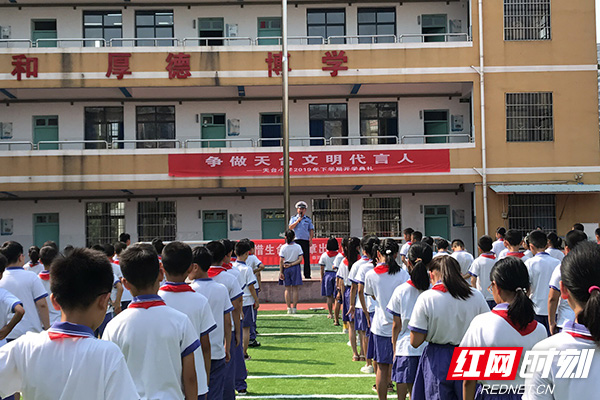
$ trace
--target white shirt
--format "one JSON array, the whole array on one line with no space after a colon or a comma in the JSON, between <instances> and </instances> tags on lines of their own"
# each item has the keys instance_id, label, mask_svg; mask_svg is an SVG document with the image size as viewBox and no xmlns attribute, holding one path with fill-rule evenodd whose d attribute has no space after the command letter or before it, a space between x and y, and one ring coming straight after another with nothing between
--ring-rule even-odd
<instances>
[{"instance_id":1,"label":"white shirt","mask_svg":"<svg viewBox=\"0 0 600 400\"><path fill-rule=\"evenodd\" d=\"M321 256L318 263L319 265L324 267L324 271L327 272L334 272L335 270L334 261L337 256L338 252L334 257L329 257L326 252L321 255Z\"/></svg>"},{"instance_id":2,"label":"white shirt","mask_svg":"<svg viewBox=\"0 0 600 400\"><path fill-rule=\"evenodd\" d=\"M63 330L82 335L82 339L67 339L50 340L48 332L36 333L30 332L0 349L0 397L5 397L20 391L25 399L38 400L99 400L112 399L135 400L139 399L135 386L120 349L115 344L94 338L93 331L89 328L67 323L53 325L49 332L59 332Z\"/></svg>"},{"instance_id":3,"label":"white shirt","mask_svg":"<svg viewBox=\"0 0 600 400\"><path fill-rule=\"evenodd\" d=\"M175 292L159 290L158 295L164 300L167 305L187 315L195 329L198 337L203 337L216 329L216 324L207 299L202 295L194 291L188 292ZM202 348L198 348L194 353L194 357L198 387L198 395L202 395L208 392L207 373L205 367ZM182 285L167 282L167 285Z\"/></svg>"},{"instance_id":4,"label":"white shirt","mask_svg":"<svg viewBox=\"0 0 600 400\"><path fill-rule=\"evenodd\" d=\"M23 304L20 300L8 291L0 288L0 327L4 327L11 320L16 306L20 304L21 305ZM0 348L6 343L6 339L2 339L4 340L0 340Z\"/></svg>"},{"instance_id":5,"label":"white shirt","mask_svg":"<svg viewBox=\"0 0 600 400\"><path fill-rule=\"evenodd\" d=\"M231 273L226 272L222 272L212 278L215 281L224 285L227 289L230 297L230 301L232 302L243 296L243 292L238 279ZM235 331L235 327L233 317L233 313L231 313L232 328L232 332Z\"/></svg>"},{"instance_id":6,"label":"white shirt","mask_svg":"<svg viewBox=\"0 0 600 400\"><path fill-rule=\"evenodd\" d=\"M507 249L505 249L497 256L498 260L505 258L509 256L515 256L520 259L524 262L532 257L528 256L526 252L517 252L515 253L511 252ZM516 255L517 254L522 255L519 257Z\"/></svg>"},{"instance_id":7,"label":"white shirt","mask_svg":"<svg viewBox=\"0 0 600 400\"><path fill-rule=\"evenodd\" d=\"M45 270L44 265L39 261L33 265L30 260L29 262L24 265L23 267L26 271L30 271L35 273L36 275Z\"/></svg>"},{"instance_id":8,"label":"white shirt","mask_svg":"<svg viewBox=\"0 0 600 400\"><path fill-rule=\"evenodd\" d=\"M8 267L5 271L0 282L0 288L4 288L16 297L23 302L25 313L22 319L15 327L7 337L9 339L15 339L29 331L34 332L42 332L42 323L39 317L35 303L36 301L48 296L48 294L41 281L36 274L30 271L26 271L21 267Z\"/></svg>"},{"instance_id":9,"label":"white shirt","mask_svg":"<svg viewBox=\"0 0 600 400\"><path fill-rule=\"evenodd\" d=\"M334 268L337 270L344 259L345 258L342 253L338 253L334 260Z\"/></svg>"},{"instance_id":10,"label":"white shirt","mask_svg":"<svg viewBox=\"0 0 600 400\"><path fill-rule=\"evenodd\" d=\"M161 298L155 294L135 297L129 307L114 318L107 324L102 339L114 342L121 349L141 400L161 399L170 400L183 399L182 376L182 358L190 354L200 346L198 335L190 320L185 314L165 305L153 306L147 309L141 308L133 308L134 305L149 302L162 302Z\"/></svg>"},{"instance_id":11,"label":"white shirt","mask_svg":"<svg viewBox=\"0 0 600 400\"><path fill-rule=\"evenodd\" d=\"M402 327L397 339L395 349L395 356L420 356L423 352L427 344L426 342L417 348L410 346L410 331L408 325L413 309L417 299L422 292L413 286L408 281L395 289L387 306L387 311L393 315L401 318Z\"/></svg>"},{"instance_id":12,"label":"white shirt","mask_svg":"<svg viewBox=\"0 0 600 400\"><path fill-rule=\"evenodd\" d=\"M450 256L450 254L446 251L440 251L436 253L434 253L436 254L432 256L432 258L444 256Z\"/></svg>"},{"instance_id":13,"label":"white shirt","mask_svg":"<svg viewBox=\"0 0 600 400\"><path fill-rule=\"evenodd\" d=\"M470 266L474 260L473 256L469 253L468 252L463 250L458 250L460 251L454 251L450 256L457 260L460 266L461 271L461 275L463 275L468 274Z\"/></svg>"},{"instance_id":14,"label":"white shirt","mask_svg":"<svg viewBox=\"0 0 600 400\"><path fill-rule=\"evenodd\" d=\"M550 247L545 250L546 254L547 253L551 256L557 259L562 262L563 258L564 260L565 255L563 251Z\"/></svg>"},{"instance_id":15,"label":"white shirt","mask_svg":"<svg viewBox=\"0 0 600 400\"><path fill-rule=\"evenodd\" d=\"M49 321L51 325L57 322L60 322L61 318L61 311L55 309L53 305L49 296L46 297L48 306L49 314ZM37 276L39 276L46 292L49 294L51 293L50 288L49 274L48 271L43 271Z\"/></svg>"},{"instance_id":16,"label":"white shirt","mask_svg":"<svg viewBox=\"0 0 600 400\"><path fill-rule=\"evenodd\" d=\"M419 296L415 304L408 327L414 331L426 334L426 341L433 343L458 345L462 339L469 325L475 316L489 311L489 307L482 295L475 288L471 288L472 295L465 300L453 297L450 293L432 289L426 291Z\"/></svg>"},{"instance_id":17,"label":"white shirt","mask_svg":"<svg viewBox=\"0 0 600 400\"><path fill-rule=\"evenodd\" d=\"M227 289L224 285L220 284L209 278L204 279L197 279L192 282L190 286L198 293L202 294L206 297L214 319L216 323L216 329L210 333L209 337L211 345L211 359L218 360L225 358L224 335L224 318L229 317L226 315L233 311L233 307L231 303Z\"/></svg>"},{"instance_id":18,"label":"white shirt","mask_svg":"<svg viewBox=\"0 0 600 400\"><path fill-rule=\"evenodd\" d=\"M126 285L122 285L123 289L123 292L121 298L121 302L130 301L134 298L133 297L130 291L124 286ZM120 281L123 277L123 275L119 264L113 263L111 263L112 269L113 267L113 272L119 279ZM111 297L112 299L112 294Z\"/></svg>"},{"instance_id":19,"label":"white shirt","mask_svg":"<svg viewBox=\"0 0 600 400\"><path fill-rule=\"evenodd\" d=\"M571 336L568 332L573 332L577 334L589 335L589 331L582 325L573 323L569 320L565 325L562 332L543 340L534 346L532 350L547 350L551 349L562 350L576 350L595 349L589 372L588 378L582 379L561 379L555 378L560 368L558 364L559 357L554 357L548 378L542 378L540 373L536 373L532 378L526 378L526 385L533 385L536 387L543 384L544 389L548 385L554 388L554 394L545 393L539 394L535 392L526 392L523 396L523 400L571 400L576 399L585 400L598 398L598 383L600 380L600 348L594 341Z\"/></svg>"},{"instance_id":20,"label":"white shirt","mask_svg":"<svg viewBox=\"0 0 600 400\"><path fill-rule=\"evenodd\" d=\"M255 300L250 291L250 287L254 285L257 281L252 269L248 267L246 263L238 260L233 265L232 269L235 269L239 271L244 283L243 292L243 306L250 306L255 304Z\"/></svg>"},{"instance_id":21,"label":"white shirt","mask_svg":"<svg viewBox=\"0 0 600 400\"><path fill-rule=\"evenodd\" d=\"M494 254L490 253L486 253L481 255L474 260L469 269L469 274L477 278L476 283L476 288L479 290L486 300L493 300L493 295L487 290L491 283L490 278L490 273L496 261Z\"/></svg>"},{"instance_id":22,"label":"white shirt","mask_svg":"<svg viewBox=\"0 0 600 400\"><path fill-rule=\"evenodd\" d=\"M547 253L542 252L536 254L533 258L529 259L525 262L529 273L531 285L530 293L530 297L534 304L535 311L537 315L548 315L548 308L549 282L556 267L560 265L560 261L548 255Z\"/></svg>"},{"instance_id":23,"label":"white shirt","mask_svg":"<svg viewBox=\"0 0 600 400\"><path fill-rule=\"evenodd\" d=\"M364 292L366 296L374 296L377 302L374 316L371 322L371 331L379 336L392 337L393 316L386 308L396 288L406 282L409 278L408 273L401 268L397 273L392 275L387 272L379 274L375 269L368 272L365 276Z\"/></svg>"},{"instance_id":24,"label":"white shirt","mask_svg":"<svg viewBox=\"0 0 600 400\"><path fill-rule=\"evenodd\" d=\"M339 265L336 275L338 279L339 278L342 279L344 283L344 286L351 286L351 282L349 278L349 270L346 259L344 259ZM342 295L343 297L343 292Z\"/></svg>"},{"instance_id":25,"label":"white shirt","mask_svg":"<svg viewBox=\"0 0 600 400\"><path fill-rule=\"evenodd\" d=\"M491 250L495 255L498 258L501 252L505 250L506 250L505 244L504 243L504 239L499 239L495 241L494 241L492 245L492 250Z\"/></svg>"},{"instance_id":26,"label":"white shirt","mask_svg":"<svg viewBox=\"0 0 600 400\"><path fill-rule=\"evenodd\" d=\"M372 260L366 259L358 266L355 278L356 282L360 285L361 284L364 286L366 274L370 271L374 269L375 265L374 267ZM373 313L378 302L379 301L375 300L370 296L365 296L367 307L368 313ZM357 295L357 302L356 307L362 307L360 299Z\"/></svg>"},{"instance_id":27,"label":"white shirt","mask_svg":"<svg viewBox=\"0 0 600 400\"><path fill-rule=\"evenodd\" d=\"M558 303L556 320L557 326L562 328L565 323L569 320L574 321L575 319L575 314L573 310L568 303L568 301L563 299L559 295L559 303ZM551 276L549 284L549 290L556 290L560 294L560 284L561 278L560 263L554 270Z\"/></svg>"},{"instance_id":28,"label":"white shirt","mask_svg":"<svg viewBox=\"0 0 600 400\"><path fill-rule=\"evenodd\" d=\"M249 255L246 261L246 265L251 268L256 278L256 272L255 272L263 263L253 254ZM260 286L257 279L257 281L255 284L255 289L259 289Z\"/></svg>"},{"instance_id":29,"label":"white shirt","mask_svg":"<svg viewBox=\"0 0 600 400\"><path fill-rule=\"evenodd\" d=\"M407 257L409 249L412 244L412 242L410 241L403 244L399 252L399 255Z\"/></svg>"},{"instance_id":30,"label":"white shirt","mask_svg":"<svg viewBox=\"0 0 600 400\"><path fill-rule=\"evenodd\" d=\"M235 268L233 268L233 264L226 272L234 276L237 280L239 285L242 290L245 288L246 284L245 279L245 275L241 274L239 269Z\"/></svg>"},{"instance_id":31,"label":"white shirt","mask_svg":"<svg viewBox=\"0 0 600 400\"><path fill-rule=\"evenodd\" d=\"M523 351L522 358L526 351L531 349L535 344L547 337L546 329L542 324L538 323L534 330L530 334L523 335L509 324L504 318L492 312L486 312L475 317L468 328L460 344L461 347L523 347ZM524 379L520 378L518 372L515 381L486 381L484 382L491 385L496 384L524 385ZM501 303L493 309L497 311L507 310L509 303Z\"/></svg>"},{"instance_id":32,"label":"white shirt","mask_svg":"<svg viewBox=\"0 0 600 400\"><path fill-rule=\"evenodd\" d=\"M364 282L359 282L357 279L358 272L362 264L366 261L365 259L361 257L361 258L352 265L352 267L349 272L348 277L352 285L357 285L363 283L364 285ZM357 291L355 306L356 308L360 308L361 306L360 299L358 293L358 288ZM363 279L364 281L364 276Z\"/></svg>"},{"instance_id":33,"label":"white shirt","mask_svg":"<svg viewBox=\"0 0 600 400\"><path fill-rule=\"evenodd\" d=\"M284 262L291 263L297 261L303 253L302 248L297 243L293 242L290 244L285 244L280 248L279 257L284 258Z\"/></svg>"}]
</instances>

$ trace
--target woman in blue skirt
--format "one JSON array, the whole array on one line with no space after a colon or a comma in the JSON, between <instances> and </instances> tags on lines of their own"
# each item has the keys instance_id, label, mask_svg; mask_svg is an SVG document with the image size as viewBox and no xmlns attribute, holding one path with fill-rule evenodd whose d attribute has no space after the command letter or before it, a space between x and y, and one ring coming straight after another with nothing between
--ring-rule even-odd
<instances>
[{"instance_id":1,"label":"woman in blue skirt","mask_svg":"<svg viewBox=\"0 0 600 400\"><path fill-rule=\"evenodd\" d=\"M303 259L303 253L302 248L298 244L294 242L295 234L293 230L287 230L285 233L285 239L286 243L280 249L279 255L280 257L280 270L279 283L285 285L285 298L287 306L287 314L296 314L299 293L299 286L303 284L300 265Z\"/></svg>"},{"instance_id":2,"label":"woman in blue skirt","mask_svg":"<svg viewBox=\"0 0 600 400\"><path fill-rule=\"evenodd\" d=\"M319 263L321 271L321 295L327 298L328 318L330 319L334 319L333 307L336 284L336 271L337 269L334 263L335 259L339 253L339 244L336 238L329 238L326 247L326 251L320 256ZM336 321L339 326L339 321Z\"/></svg>"}]
</instances>

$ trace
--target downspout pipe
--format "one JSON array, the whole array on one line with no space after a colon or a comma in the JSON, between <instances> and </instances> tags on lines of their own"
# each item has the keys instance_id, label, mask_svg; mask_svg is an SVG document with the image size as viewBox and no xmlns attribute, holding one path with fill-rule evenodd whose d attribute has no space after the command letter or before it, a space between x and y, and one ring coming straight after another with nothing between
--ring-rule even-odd
<instances>
[{"instance_id":1,"label":"downspout pipe","mask_svg":"<svg viewBox=\"0 0 600 400\"><path fill-rule=\"evenodd\" d=\"M478 0L478 6L479 56L479 68L473 68L478 72L480 80L480 99L481 137L481 147L482 169L481 175L482 177L483 204L484 224L485 234L489 234L488 201L488 190L487 167L486 136L485 88L484 71L484 49L483 26L483 0Z\"/></svg>"}]
</instances>

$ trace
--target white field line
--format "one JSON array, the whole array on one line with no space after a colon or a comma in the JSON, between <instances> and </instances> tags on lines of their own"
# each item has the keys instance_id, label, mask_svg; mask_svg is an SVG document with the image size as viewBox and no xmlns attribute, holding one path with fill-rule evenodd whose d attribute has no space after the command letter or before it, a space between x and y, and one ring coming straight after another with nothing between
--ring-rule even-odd
<instances>
[{"instance_id":1,"label":"white field line","mask_svg":"<svg viewBox=\"0 0 600 400\"><path fill-rule=\"evenodd\" d=\"M282 317L303 318L311 318L317 316L319 316L319 314L313 314L315 315L307 314L259 314L257 317L258 319L270 317Z\"/></svg>"},{"instance_id":2,"label":"white field line","mask_svg":"<svg viewBox=\"0 0 600 400\"><path fill-rule=\"evenodd\" d=\"M315 378L356 378L371 377L371 378L375 377L375 374L324 374L322 375L268 375L248 376L247 379L292 379Z\"/></svg>"},{"instance_id":3,"label":"white field line","mask_svg":"<svg viewBox=\"0 0 600 400\"><path fill-rule=\"evenodd\" d=\"M265 395L261 396L259 395L255 396L249 395L242 397L248 399L376 399L379 397L376 395L346 394L315 394L313 395ZM397 399L396 393L388 395L388 399Z\"/></svg>"},{"instance_id":4,"label":"white field line","mask_svg":"<svg viewBox=\"0 0 600 400\"><path fill-rule=\"evenodd\" d=\"M274 333L258 334L257 336L265 337L270 336L299 336L320 335L347 335L347 333L339 332L290 332L288 333Z\"/></svg>"}]
</instances>

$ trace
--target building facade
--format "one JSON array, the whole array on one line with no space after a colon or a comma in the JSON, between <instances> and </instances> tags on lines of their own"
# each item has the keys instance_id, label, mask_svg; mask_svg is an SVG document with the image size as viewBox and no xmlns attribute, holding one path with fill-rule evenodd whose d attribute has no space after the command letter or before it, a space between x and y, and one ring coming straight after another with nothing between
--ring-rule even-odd
<instances>
[{"instance_id":1,"label":"building facade","mask_svg":"<svg viewBox=\"0 0 600 400\"><path fill-rule=\"evenodd\" d=\"M597 224L600 219L600 166L594 0L412 1L355 2L298 0L289 2L290 117L292 202L306 200L320 237L372 234L396 237L408 226L432 236L462 239L473 251L476 237L502 226L526 230L538 227L564 234L574 222ZM31 0L0 0L0 211L3 239L35 245L49 239L78 246L113 240L125 230L136 240L199 240L279 237L286 224L283 219L281 124L281 22L279 1L197 1L192 4L169 1L82 2Z\"/></svg>"}]
</instances>

